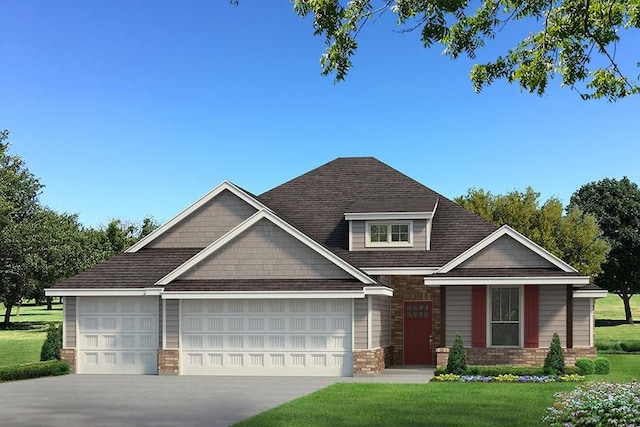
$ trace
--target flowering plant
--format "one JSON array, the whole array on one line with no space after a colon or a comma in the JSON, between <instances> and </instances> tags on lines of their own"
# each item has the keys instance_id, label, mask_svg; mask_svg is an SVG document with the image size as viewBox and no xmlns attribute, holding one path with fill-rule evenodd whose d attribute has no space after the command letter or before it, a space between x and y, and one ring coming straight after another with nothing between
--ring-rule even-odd
<instances>
[{"instance_id":1,"label":"flowering plant","mask_svg":"<svg viewBox=\"0 0 640 427\"><path fill-rule=\"evenodd\" d=\"M461 380L461 376L459 375L447 373L448 374L444 374L438 375L433 377L434 380L442 382L453 382Z\"/></svg>"},{"instance_id":2,"label":"flowering plant","mask_svg":"<svg viewBox=\"0 0 640 427\"><path fill-rule=\"evenodd\" d=\"M485 382L509 382L532 383L546 383L559 381L560 382L580 382L584 380L584 377L576 374L557 376L553 375L549 376L544 375L540 376L532 375L527 375L519 376L511 374L504 374L496 376L469 375L441 374L433 377L434 381L445 382Z\"/></svg>"}]
</instances>

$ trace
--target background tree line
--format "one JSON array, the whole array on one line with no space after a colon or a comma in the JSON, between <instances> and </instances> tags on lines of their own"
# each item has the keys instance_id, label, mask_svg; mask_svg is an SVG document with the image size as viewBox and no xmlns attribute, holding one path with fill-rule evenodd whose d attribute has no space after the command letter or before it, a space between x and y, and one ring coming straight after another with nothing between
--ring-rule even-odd
<instances>
[{"instance_id":1,"label":"background tree line","mask_svg":"<svg viewBox=\"0 0 640 427\"><path fill-rule=\"evenodd\" d=\"M158 224L151 218L145 218L139 223L114 219L105 226L97 228L86 227L79 222L77 214L59 213L41 204L38 198L44 186L28 169L23 160L18 156L9 154L8 131L2 130L0 134L0 300L5 306L3 323L8 326L12 308L29 299L44 301L44 288L65 279L120 253L156 228Z\"/></svg>"}]
</instances>

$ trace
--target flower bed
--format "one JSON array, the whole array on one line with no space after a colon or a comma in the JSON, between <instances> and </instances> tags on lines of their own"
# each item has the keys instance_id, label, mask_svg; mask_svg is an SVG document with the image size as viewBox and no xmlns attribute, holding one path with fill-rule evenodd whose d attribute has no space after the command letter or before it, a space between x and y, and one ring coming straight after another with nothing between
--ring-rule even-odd
<instances>
[{"instance_id":1,"label":"flower bed","mask_svg":"<svg viewBox=\"0 0 640 427\"><path fill-rule=\"evenodd\" d=\"M557 375L544 375L540 376L536 375L523 375L521 376L509 374L504 374L496 376L470 375L440 374L433 377L433 381L444 382L481 382L485 383L489 382L530 383L568 382L580 382L584 380L585 377L575 374L555 376Z\"/></svg>"}]
</instances>

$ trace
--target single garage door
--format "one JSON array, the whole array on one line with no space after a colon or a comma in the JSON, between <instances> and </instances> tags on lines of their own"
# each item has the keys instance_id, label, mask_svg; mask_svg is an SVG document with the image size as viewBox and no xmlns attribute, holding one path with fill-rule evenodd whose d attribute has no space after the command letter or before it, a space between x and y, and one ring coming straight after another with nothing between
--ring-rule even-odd
<instances>
[{"instance_id":1,"label":"single garage door","mask_svg":"<svg viewBox=\"0 0 640 427\"><path fill-rule=\"evenodd\" d=\"M105 374L157 374L158 322L158 297L79 297L78 302L79 321L78 336L78 373Z\"/></svg>"},{"instance_id":2,"label":"single garage door","mask_svg":"<svg viewBox=\"0 0 640 427\"><path fill-rule=\"evenodd\" d=\"M352 376L351 330L352 301L343 299L293 299L289 300L183 300L181 308L181 346L182 350L181 373L189 375L259 375L302 376Z\"/></svg>"}]
</instances>

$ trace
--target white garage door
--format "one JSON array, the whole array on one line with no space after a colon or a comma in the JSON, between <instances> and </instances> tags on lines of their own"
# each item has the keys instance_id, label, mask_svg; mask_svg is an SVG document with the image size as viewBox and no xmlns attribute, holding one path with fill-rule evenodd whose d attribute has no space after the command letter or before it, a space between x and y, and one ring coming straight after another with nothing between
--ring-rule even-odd
<instances>
[{"instance_id":1,"label":"white garage door","mask_svg":"<svg viewBox=\"0 0 640 427\"><path fill-rule=\"evenodd\" d=\"M158 297L80 297L78 303L79 318L78 339L78 373L157 374L158 322Z\"/></svg>"},{"instance_id":2,"label":"white garage door","mask_svg":"<svg viewBox=\"0 0 640 427\"><path fill-rule=\"evenodd\" d=\"M183 300L181 308L182 323L181 346L182 350L181 373L195 375L267 375L298 376L352 376L351 327L351 300L338 299L330 300L298 300Z\"/></svg>"}]
</instances>

